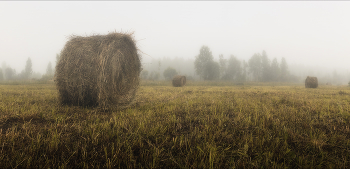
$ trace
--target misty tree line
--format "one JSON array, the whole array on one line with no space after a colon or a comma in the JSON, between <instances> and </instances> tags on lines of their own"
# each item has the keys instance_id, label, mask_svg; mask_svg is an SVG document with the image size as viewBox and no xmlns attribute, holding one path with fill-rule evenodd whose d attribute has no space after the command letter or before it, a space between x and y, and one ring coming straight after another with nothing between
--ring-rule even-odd
<instances>
[{"instance_id":1,"label":"misty tree line","mask_svg":"<svg viewBox=\"0 0 350 169\"><path fill-rule=\"evenodd\" d=\"M290 68L285 58L281 58L280 62L274 57L271 61L268 57L265 51L253 54L248 61L238 59L236 56L232 55L228 58L225 58L221 53L217 62L215 60L208 46L202 46L199 51L199 54L193 59L173 58L153 59L151 62L142 64L143 70L140 75L142 79L155 80L171 80L173 76L178 74L185 75L188 80L216 80L240 82L248 81L269 82L303 82L307 76L315 76L319 77L319 83L332 83L337 85L342 84L347 84L349 81L350 73L343 70L341 74L334 70L332 74L328 73L332 71L322 68L308 67L292 64ZM46 73L42 75L41 73L33 72L31 59L27 58L25 68L19 73L4 62L0 68L0 81L9 80L27 80L31 79L42 80L48 80L53 79L55 65L49 62L46 69ZM59 59L59 54L56 54L56 64Z\"/></svg>"},{"instance_id":2,"label":"misty tree line","mask_svg":"<svg viewBox=\"0 0 350 169\"><path fill-rule=\"evenodd\" d=\"M199 53L194 60L191 59L185 60L181 58L177 58L173 60L169 58L163 58L163 60L154 60L152 64L148 65L143 65L143 70L140 75L142 79L157 80L171 80L173 76L179 74L186 75L188 80L217 80L241 82L248 81L261 81L265 82L274 81L295 81L297 80L296 76L290 75L288 71L288 66L286 61L283 57L280 64L275 57L271 62L264 50L261 54L256 52L247 62L244 60L240 60L236 57L232 55L227 59L221 54L218 62L214 61L214 58L208 46L201 46ZM0 69L0 81L7 80L27 80L31 79L44 80L48 80L53 79L54 73L54 66L49 62L46 69L46 73L42 75L39 73L33 72L31 59L28 57L25 67L21 72L17 74L15 69L13 69L4 62L3 63ZM56 56L56 64L59 58L59 53Z\"/></svg>"},{"instance_id":3,"label":"misty tree line","mask_svg":"<svg viewBox=\"0 0 350 169\"><path fill-rule=\"evenodd\" d=\"M4 62L3 61L2 66L0 69L0 81L9 80L48 80L53 79L54 73L54 66L49 62L46 69L46 73L42 75L42 74L35 72L33 72L32 62L30 58L31 57L29 57L26 62L25 68L19 73L17 73L15 69L12 68ZM59 57L58 53L56 56L56 62L58 61Z\"/></svg>"},{"instance_id":4,"label":"misty tree line","mask_svg":"<svg viewBox=\"0 0 350 169\"><path fill-rule=\"evenodd\" d=\"M196 73L204 80L217 80L232 81L243 82L249 80L249 81L270 82L275 82L280 81L284 82L291 81L296 81L299 79L295 76L290 74L288 70L288 64L283 56L280 64L275 57L271 62L264 50L262 53L255 53L247 62L244 60L241 61L232 54L229 59L224 59L223 54L219 55L219 62L214 62L212 54L208 46L202 46L200 50L200 54L196 57L195 64Z\"/></svg>"},{"instance_id":5,"label":"misty tree line","mask_svg":"<svg viewBox=\"0 0 350 169\"><path fill-rule=\"evenodd\" d=\"M181 74L186 75L191 80L197 79L198 80L216 80L240 82L248 81L271 82L295 82L299 80L299 78L289 73L286 59L282 58L280 62L275 58L271 61L264 50L261 54L256 52L247 62L244 60L240 60L236 57L232 55L226 60L223 55L219 55L219 61L214 61L214 58L208 46L201 46L199 53L194 60L188 60L189 63L193 65L193 67L189 65L183 66L186 62L176 63L171 63L167 68L162 71L162 74L165 80L171 79L174 75ZM161 66L163 62L159 60L157 66L144 66L144 69L141 73L141 79L158 80L161 78ZM191 68L195 71L194 72L183 70L185 68ZM176 65L178 69L174 68ZM166 59L162 60L166 62Z\"/></svg>"}]
</instances>

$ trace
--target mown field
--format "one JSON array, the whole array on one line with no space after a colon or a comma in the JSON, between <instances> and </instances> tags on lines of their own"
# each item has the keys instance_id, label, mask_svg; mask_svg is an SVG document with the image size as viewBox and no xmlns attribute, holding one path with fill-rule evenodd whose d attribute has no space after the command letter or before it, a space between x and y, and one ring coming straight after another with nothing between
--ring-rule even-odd
<instances>
[{"instance_id":1,"label":"mown field","mask_svg":"<svg viewBox=\"0 0 350 169\"><path fill-rule=\"evenodd\" d=\"M70 106L60 106L57 102L57 93L54 84L29 84L13 83L16 85L0 84L0 168L350 168L350 86L327 86L321 85L316 89L305 89L304 84L235 84L219 82L188 82L187 86L179 88L172 87L170 82L142 82L134 105L126 109L103 112L95 108L85 108Z\"/></svg>"}]
</instances>

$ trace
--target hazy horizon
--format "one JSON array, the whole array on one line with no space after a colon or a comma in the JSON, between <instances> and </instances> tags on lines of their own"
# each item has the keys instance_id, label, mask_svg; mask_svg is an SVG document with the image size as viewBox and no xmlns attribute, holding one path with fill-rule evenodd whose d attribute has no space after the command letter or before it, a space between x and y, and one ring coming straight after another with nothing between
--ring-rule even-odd
<instances>
[{"instance_id":1,"label":"hazy horizon","mask_svg":"<svg viewBox=\"0 0 350 169\"><path fill-rule=\"evenodd\" d=\"M34 72L44 73L49 62L55 65L56 54L60 52L71 34L85 36L95 34L106 34L113 31L134 32L138 47L141 51L147 54L142 56L143 62L149 62L153 59L159 59L163 57L193 59L198 55L201 46L207 45L211 50L216 61L220 53L226 58L233 55L242 60L248 60L255 53L261 53L264 49L270 59L285 57L289 64L298 64L313 67L322 67L332 70L348 70L348 64L350 60L350 24L347 20L347 16L350 16L350 2L342 1L309 1L305 2L299 1L262 1L258 2L228 1L215 2L211 1L171 2L150 1L130 2L107 1L101 2L80 1L72 2L64 1L44 2L4 2L0 3L0 21L2 25L0 29L0 63L5 62L19 73L23 70L28 56L32 60Z\"/></svg>"}]
</instances>

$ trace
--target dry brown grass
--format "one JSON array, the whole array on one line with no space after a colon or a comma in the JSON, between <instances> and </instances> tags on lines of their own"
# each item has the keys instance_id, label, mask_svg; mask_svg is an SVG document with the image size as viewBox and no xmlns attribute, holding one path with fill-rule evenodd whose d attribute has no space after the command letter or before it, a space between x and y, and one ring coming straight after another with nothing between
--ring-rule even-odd
<instances>
[{"instance_id":1,"label":"dry brown grass","mask_svg":"<svg viewBox=\"0 0 350 169\"><path fill-rule=\"evenodd\" d=\"M36 84L0 85L0 168L142 168L273 168L349 168L350 164L350 88L345 86L329 86L321 85L316 89L310 90L305 88L303 84L282 86L263 84L238 86L227 82L218 83L214 87L213 83L189 81L185 87L173 88L170 81L143 83L136 94L135 104L123 110L104 112L94 108L85 108L77 106L58 106L57 91L53 84Z\"/></svg>"}]
</instances>

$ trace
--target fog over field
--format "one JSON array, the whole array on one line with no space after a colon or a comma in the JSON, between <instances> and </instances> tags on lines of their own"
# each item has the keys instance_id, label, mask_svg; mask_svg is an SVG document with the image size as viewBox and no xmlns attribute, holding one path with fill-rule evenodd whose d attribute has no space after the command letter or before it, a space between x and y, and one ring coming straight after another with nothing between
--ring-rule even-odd
<instances>
[{"instance_id":1,"label":"fog over field","mask_svg":"<svg viewBox=\"0 0 350 169\"><path fill-rule=\"evenodd\" d=\"M66 1L46 2L4 2L0 3L0 66L4 71L8 66L15 70L16 74L20 74L24 69L28 58L32 60L33 76L38 78L47 72L47 68L50 61L54 69L56 61L56 55L60 53L70 35L77 35L86 36L96 34L106 34L114 31L133 32L139 48L142 52L142 61L144 70L148 70L149 74L158 72L161 76L157 79L164 79L163 72L169 67L176 69L177 73L190 76L194 79L201 79L195 72L194 62L202 47L206 46L210 49L215 62L220 62L219 56L222 55L221 60L229 60L232 54L239 61L241 66L248 63L254 54L266 55L271 65L275 57L280 66L283 57L288 65L288 70L295 82L302 82L306 76L318 76L320 83L347 84L350 80L349 64L350 60L350 24L349 20L350 12L350 2L344 1L309 1L305 2L297 1L268 1L254 2L232 1L210 2L206 1L178 2L134 2L119 2L115 1L93 2L84 1L70 2ZM255 81L253 74L247 74L247 80Z\"/></svg>"}]
</instances>

